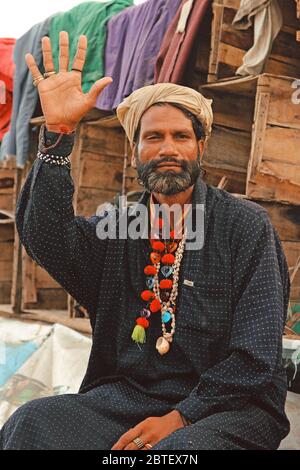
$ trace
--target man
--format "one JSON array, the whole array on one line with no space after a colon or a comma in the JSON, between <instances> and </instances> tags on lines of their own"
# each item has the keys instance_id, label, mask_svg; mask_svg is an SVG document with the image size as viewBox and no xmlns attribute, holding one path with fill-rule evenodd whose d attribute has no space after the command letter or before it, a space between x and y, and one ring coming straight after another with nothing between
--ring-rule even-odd
<instances>
[{"instance_id":1,"label":"man","mask_svg":"<svg viewBox=\"0 0 300 470\"><path fill-rule=\"evenodd\" d=\"M18 202L16 220L21 240L30 256L50 273L89 312L93 331L93 344L88 368L79 393L34 400L19 408L3 427L1 434L2 447L6 449L97 449L132 450L145 449L276 449L290 429L284 410L287 384L281 361L281 342L289 295L288 270L278 237L265 211L258 205L237 199L226 192L206 185L200 177L200 161L212 124L211 102L194 90L170 84L159 84L136 91L121 104L117 112L133 147L133 164L137 167L139 179L147 187L139 203L144 207L179 205L185 218L194 213L199 205L205 208L204 222L196 231L203 230L203 247L186 250L186 232L178 230L175 219L170 222L172 230L166 238L100 238L98 227L119 212L115 209L89 219L74 216L72 205L73 185L70 175L68 156L72 150L73 136L59 134L73 131L84 113L94 104L97 95L111 81L108 76L96 83L87 95L81 94L80 81L86 50L86 38L81 36L72 71L68 72L68 36L63 31L60 35L60 71L55 75L49 38L42 39L46 79L42 77L31 54L25 58L38 88L46 122L46 131L42 130L38 156L24 186ZM162 233L163 225L153 212L148 219ZM138 214L134 210L127 215L130 222L136 222Z\"/></svg>"}]
</instances>

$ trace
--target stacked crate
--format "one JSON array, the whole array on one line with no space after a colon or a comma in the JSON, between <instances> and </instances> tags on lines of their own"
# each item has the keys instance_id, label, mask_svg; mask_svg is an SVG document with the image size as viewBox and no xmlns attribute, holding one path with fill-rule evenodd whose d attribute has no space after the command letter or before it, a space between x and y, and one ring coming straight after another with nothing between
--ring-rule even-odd
<instances>
[{"instance_id":1,"label":"stacked crate","mask_svg":"<svg viewBox=\"0 0 300 470\"><path fill-rule=\"evenodd\" d=\"M283 27L273 44L271 55L265 65L264 73L257 76L241 77L235 76L235 71L242 63L242 58L253 42L253 30L243 31L234 29L232 21L240 4L240 0L214 0L211 32L211 49L208 68L207 84L198 86L205 96L213 99L214 123L212 137L208 142L203 161L203 166L206 171L206 182L224 188L240 197L248 198L264 206L268 211L271 219L280 236L291 274L300 256L300 90L298 78L300 74L300 47L296 40L297 23L295 4L293 0L279 1L283 15ZM292 284L291 301L300 302L300 273L298 272Z\"/></svg>"}]
</instances>

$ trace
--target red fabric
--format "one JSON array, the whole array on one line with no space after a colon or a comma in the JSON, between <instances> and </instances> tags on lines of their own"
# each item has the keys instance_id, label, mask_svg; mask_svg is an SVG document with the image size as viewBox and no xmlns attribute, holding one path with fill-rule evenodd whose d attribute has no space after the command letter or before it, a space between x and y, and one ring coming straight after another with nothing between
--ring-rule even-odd
<instances>
[{"instance_id":1,"label":"red fabric","mask_svg":"<svg viewBox=\"0 0 300 470\"><path fill-rule=\"evenodd\" d=\"M13 50L16 40L11 38L0 38L0 141L1 141L5 133L9 130L12 108L13 83L13 79L15 67L13 60ZM5 91L4 88L4 83L5 85Z\"/></svg>"},{"instance_id":2,"label":"red fabric","mask_svg":"<svg viewBox=\"0 0 300 470\"><path fill-rule=\"evenodd\" d=\"M194 0L194 2L187 22L186 29L183 33L176 32L178 21L180 17L182 7L187 0L183 0L181 6L178 10L165 35L156 62L155 79L155 83L163 83L167 82L181 84L184 78L184 74L188 63L189 57L198 34L203 19L212 0Z\"/></svg>"}]
</instances>

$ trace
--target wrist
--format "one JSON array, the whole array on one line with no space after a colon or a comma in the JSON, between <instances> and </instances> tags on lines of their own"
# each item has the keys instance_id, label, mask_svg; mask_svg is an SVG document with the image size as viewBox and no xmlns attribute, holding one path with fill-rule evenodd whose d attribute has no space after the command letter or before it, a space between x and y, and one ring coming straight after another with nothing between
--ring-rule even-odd
<instances>
[{"instance_id":1,"label":"wrist","mask_svg":"<svg viewBox=\"0 0 300 470\"><path fill-rule=\"evenodd\" d=\"M174 422L174 425L176 429L179 429L185 426L184 422L182 418L182 416L178 410L172 410L168 415L171 417Z\"/></svg>"},{"instance_id":2,"label":"wrist","mask_svg":"<svg viewBox=\"0 0 300 470\"><path fill-rule=\"evenodd\" d=\"M61 134L47 130L46 126L42 124L40 131L39 140L39 144L38 148L39 152L43 154L56 155L65 157L70 155L74 144L75 136L75 132L72 132L72 134Z\"/></svg>"}]
</instances>

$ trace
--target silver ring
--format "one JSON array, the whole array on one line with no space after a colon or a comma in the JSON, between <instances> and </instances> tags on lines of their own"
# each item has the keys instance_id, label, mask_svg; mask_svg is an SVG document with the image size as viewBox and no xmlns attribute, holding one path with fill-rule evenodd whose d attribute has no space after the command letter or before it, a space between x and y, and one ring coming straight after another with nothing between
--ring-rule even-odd
<instances>
[{"instance_id":1,"label":"silver ring","mask_svg":"<svg viewBox=\"0 0 300 470\"><path fill-rule=\"evenodd\" d=\"M51 71L49 72L45 72L44 74L44 78L47 78L51 76L52 75L56 74L56 72L55 71Z\"/></svg>"},{"instance_id":2,"label":"silver ring","mask_svg":"<svg viewBox=\"0 0 300 470\"><path fill-rule=\"evenodd\" d=\"M138 437L133 440L133 441L138 448L138 449L142 449L145 445L139 437Z\"/></svg>"}]
</instances>

